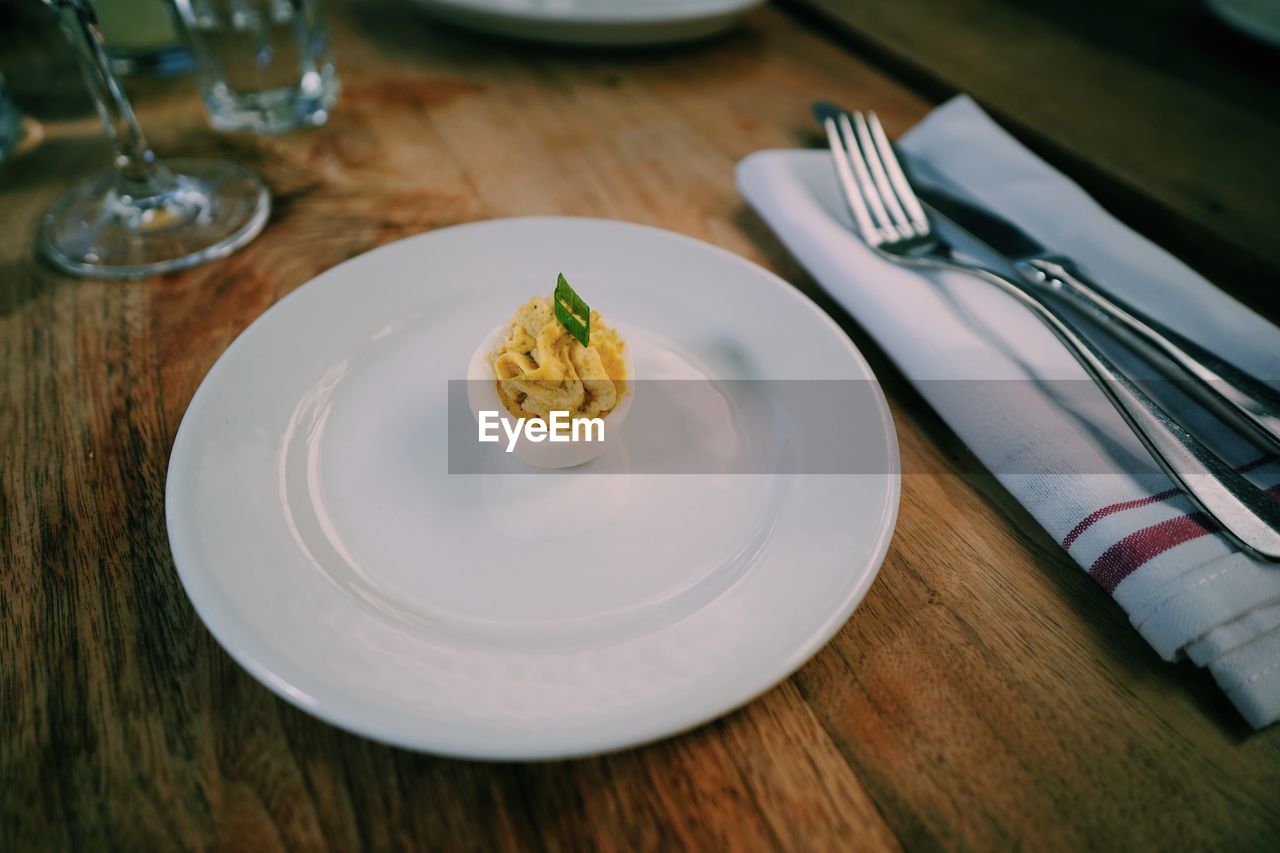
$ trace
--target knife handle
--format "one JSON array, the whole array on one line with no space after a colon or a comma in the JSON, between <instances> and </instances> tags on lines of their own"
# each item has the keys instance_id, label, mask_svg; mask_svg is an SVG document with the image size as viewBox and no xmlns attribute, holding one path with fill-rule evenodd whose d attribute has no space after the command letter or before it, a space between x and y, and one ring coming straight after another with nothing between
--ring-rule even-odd
<instances>
[{"instance_id":1,"label":"knife handle","mask_svg":"<svg viewBox=\"0 0 1280 853\"><path fill-rule=\"evenodd\" d=\"M1280 454L1280 392L1149 317L1101 292L1073 262L1060 256L1028 260L1019 264L1019 272L1026 278L1064 291L1163 356L1168 361L1156 361L1167 373L1169 366L1192 381L1185 386L1187 391L1254 441L1261 449Z\"/></svg>"}]
</instances>

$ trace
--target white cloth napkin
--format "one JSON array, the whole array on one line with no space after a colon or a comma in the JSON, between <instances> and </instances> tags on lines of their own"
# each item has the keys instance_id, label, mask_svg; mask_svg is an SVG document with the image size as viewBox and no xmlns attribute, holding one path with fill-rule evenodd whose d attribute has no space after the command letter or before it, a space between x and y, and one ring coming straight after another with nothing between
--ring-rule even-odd
<instances>
[{"instance_id":1,"label":"white cloth napkin","mask_svg":"<svg viewBox=\"0 0 1280 853\"><path fill-rule=\"evenodd\" d=\"M1144 637L1166 660L1185 655L1210 671L1249 723L1260 728L1280 718L1280 566L1253 560L1215 533L1165 475L1154 470L1145 451L1068 352L1021 306L989 285L957 274L926 274L894 266L875 256L854 234L826 151L758 151L736 168L739 190L812 274L864 327L977 456L1081 566L1112 593ZM966 97L958 97L935 110L899 143L920 173L1002 214L1055 250L1077 259L1102 286L1265 380L1280 379L1280 331L1162 250L1112 217L1082 190L1017 143ZM1212 444L1263 488L1280 485L1280 460L1265 457L1223 428L1210 425ZM987 383L932 380L1022 380L1027 389L1070 379L1077 382L1053 383L1034 406L1000 407L980 391ZM1054 394L1053 389L1070 386L1071 395Z\"/></svg>"}]
</instances>

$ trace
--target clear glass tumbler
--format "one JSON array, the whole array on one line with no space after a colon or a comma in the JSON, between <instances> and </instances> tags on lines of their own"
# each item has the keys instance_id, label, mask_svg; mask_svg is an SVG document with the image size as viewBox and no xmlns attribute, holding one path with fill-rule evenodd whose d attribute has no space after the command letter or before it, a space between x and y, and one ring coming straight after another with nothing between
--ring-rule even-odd
<instances>
[{"instance_id":1,"label":"clear glass tumbler","mask_svg":"<svg viewBox=\"0 0 1280 853\"><path fill-rule=\"evenodd\" d=\"M218 130L275 133L299 127L323 125L337 99L339 87L319 0L172 0L195 59L201 90L211 125Z\"/></svg>"},{"instance_id":2,"label":"clear glass tumbler","mask_svg":"<svg viewBox=\"0 0 1280 853\"><path fill-rule=\"evenodd\" d=\"M167 76L187 73L193 69L193 62L176 29L169 0L94 0L99 29L103 35L113 71L118 75L148 75Z\"/></svg>"},{"instance_id":3,"label":"clear glass tumbler","mask_svg":"<svg viewBox=\"0 0 1280 853\"><path fill-rule=\"evenodd\" d=\"M4 160L7 155L15 148L22 135L21 129L22 117L16 105L9 96L4 76L0 73L0 161Z\"/></svg>"}]
</instances>

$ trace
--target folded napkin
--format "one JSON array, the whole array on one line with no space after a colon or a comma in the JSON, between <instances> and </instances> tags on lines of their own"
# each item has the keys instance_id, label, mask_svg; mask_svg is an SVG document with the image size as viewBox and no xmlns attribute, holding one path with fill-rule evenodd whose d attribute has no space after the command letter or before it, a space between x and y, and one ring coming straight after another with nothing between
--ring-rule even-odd
<instances>
[{"instance_id":1,"label":"folded napkin","mask_svg":"<svg viewBox=\"0 0 1280 853\"><path fill-rule=\"evenodd\" d=\"M1167 660L1185 655L1209 670L1250 724L1260 728L1280 718L1280 567L1251 559L1222 536L1152 462L1141 445L1055 337L1014 300L989 285L955 273L923 273L891 265L876 256L855 236L826 151L758 151L737 166L738 188L808 270L862 325L978 457L1080 565L1114 596L1149 643ZM1265 380L1280 378L1280 331L1107 213L1080 188L1026 150L965 97L956 98L934 111L899 142L918 173L1017 222L1046 245L1077 260L1108 290ZM1263 456L1224 427L1208 422L1209 442L1258 484L1280 492L1280 459ZM1016 380L1025 388L1047 388L1035 406L999 406L981 392L995 380ZM1075 391L1056 395L1051 388L1067 384Z\"/></svg>"}]
</instances>

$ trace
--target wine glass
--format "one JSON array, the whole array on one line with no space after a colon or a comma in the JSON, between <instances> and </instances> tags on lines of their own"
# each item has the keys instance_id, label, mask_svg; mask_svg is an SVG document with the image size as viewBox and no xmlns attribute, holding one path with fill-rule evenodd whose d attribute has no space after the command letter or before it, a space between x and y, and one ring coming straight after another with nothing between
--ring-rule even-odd
<instances>
[{"instance_id":1,"label":"wine glass","mask_svg":"<svg viewBox=\"0 0 1280 853\"><path fill-rule=\"evenodd\" d=\"M130 105L110 67L90 0L43 0L55 13L73 48L113 148L115 169L86 179L55 202L41 220L37 242L38 252L60 269L77 276L108 278L137 277L185 268L228 255L249 242L262 230L270 211L270 195L260 180L247 170L223 161L184 159L162 164L149 148Z\"/></svg>"}]
</instances>

